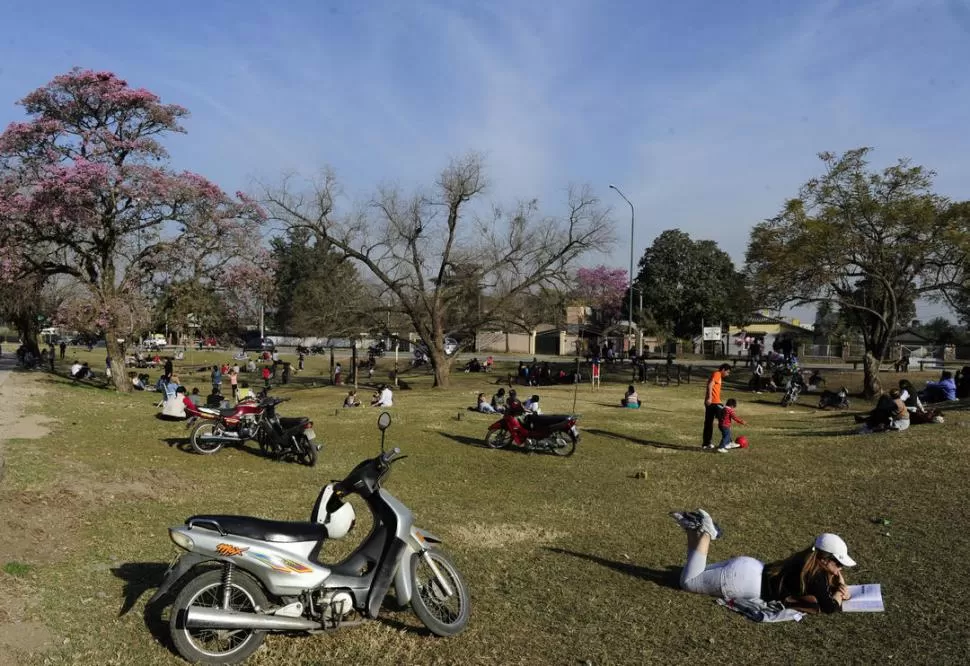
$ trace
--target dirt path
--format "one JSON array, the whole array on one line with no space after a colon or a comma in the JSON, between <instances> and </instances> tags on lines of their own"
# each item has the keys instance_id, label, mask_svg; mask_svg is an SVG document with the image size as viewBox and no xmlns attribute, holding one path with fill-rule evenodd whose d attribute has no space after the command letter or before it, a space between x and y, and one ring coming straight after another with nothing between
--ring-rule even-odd
<instances>
[{"instance_id":1,"label":"dirt path","mask_svg":"<svg viewBox=\"0 0 970 666\"><path fill-rule=\"evenodd\" d=\"M32 375L22 375L11 371L15 363L11 357L0 358L0 525L4 526L3 533L13 536L0 542L0 585L0 666L19 664L22 656L44 652L53 642L52 635L35 611L32 601L35 595L29 579L20 574L8 573L6 567L15 572L18 566L31 564L17 558L25 554L20 546L27 540L19 537L25 534L24 528L33 516L30 510L23 506L4 480L6 469L5 442L12 439L36 439L46 437L48 420L39 415L26 413L29 404L42 398L44 393L32 379Z\"/></svg>"}]
</instances>

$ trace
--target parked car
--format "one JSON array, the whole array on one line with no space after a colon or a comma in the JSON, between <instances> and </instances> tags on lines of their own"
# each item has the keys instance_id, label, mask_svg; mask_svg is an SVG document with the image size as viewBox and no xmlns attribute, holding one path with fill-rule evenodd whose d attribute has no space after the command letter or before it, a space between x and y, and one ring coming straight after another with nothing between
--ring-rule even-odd
<instances>
[{"instance_id":1,"label":"parked car","mask_svg":"<svg viewBox=\"0 0 970 666\"><path fill-rule=\"evenodd\" d=\"M260 339L258 336L254 338L249 338L244 341L243 347L244 351L275 351L276 346L274 341L268 337Z\"/></svg>"}]
</instances>

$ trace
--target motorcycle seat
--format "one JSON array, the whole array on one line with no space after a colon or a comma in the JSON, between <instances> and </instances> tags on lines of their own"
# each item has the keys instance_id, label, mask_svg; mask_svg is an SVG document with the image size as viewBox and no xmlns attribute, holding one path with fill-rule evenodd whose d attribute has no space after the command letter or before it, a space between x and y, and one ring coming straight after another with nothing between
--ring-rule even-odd
<instances>
[{"instance_id":1,"label":"motorcycle seat","mask_svg":"<svg viewBox=\"0 0 970 666\"><path fill-rule=\"evenodd\" d=\"M571 417L568 415L531 415L528 417L533 428L549 428L553 426L566 423Z\"/></svg>"},{"instance_id":2,"label":"motorcycle seat","mask_svg":"<svg viewBox=\"0 0 970 666\"><path fill-rule=\"evenodd\" d=\"M219 515L195 515L186 520L186 525L209 529L220 529L226 533L263 541L285 543L319 541L327 537L327 530L324 525L308 522L277 521L245 516Z\"/></svg>"},{"instance_id":3,"label":"motorcycle seat","mask_svg":"<svg viewBox=\"0 0 970 666\"><path fill-rule=\"evenodd\" d=\"M280 426L285 429L293 428L311 421L308 417L279 417Z\"/></svg>"}]
</instances>

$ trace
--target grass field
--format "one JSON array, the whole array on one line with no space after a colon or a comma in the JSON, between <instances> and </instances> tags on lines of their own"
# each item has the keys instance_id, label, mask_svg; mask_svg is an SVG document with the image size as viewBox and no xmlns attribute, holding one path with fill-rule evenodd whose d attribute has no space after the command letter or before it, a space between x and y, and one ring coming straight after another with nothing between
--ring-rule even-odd
<instances>
[{"instance_id":1,"label":"grass field","mask_svg":"<svg viewBox=\"0 0 970 666\"><path fill-rule=\"evenodd\" d=\"M449 391L432 391L426 374L405 377L412 390L396 391L388 442L412 456L398 465L385 486L416 513L417 524L443 537L472 591L472 618L466 633L448 640L430 637L410 612L385 612L379 621L328 635L270 637L248 664L534 664L755 663L965 663L970 637L968 530L970 415L965 406L947 413L947 424L918 426L902 433L855 437L850 413L816 411L812 399L785 410L778 405L779 394L751 394L732 384L724 397L736 397L753 447L724 456L700 451L703 383L642 389L643 410L619 409L625 380L591 391L590 386L539 388L545 413L578 411L584 439L570 459L480 448L490 417L465 411L494 376L458 374ZM6 476L0 489L7 543L0 582L28 619L44 623L51 637L44 652L16 654L23 664L179 664L155 621L144 617L143 606L175 552L165 530L193 513L238 513L293 520L306 518L319 487L378 451L377 409L339 410L346 389L308 385L323 373L324 359L315 357L297 385L276 391L293 399L281 407L282 415L310 415L324 447L317 468L275 462L233 447L205 458L180 449L184 426L155 419L154 394L121 395L36 372L28 378L46 392L31 408L57 421L44 439L6 442ZM820 531L841 533L860 566L848 573L849 582L882 582L887 613L808 617L802 624L758 625L676 587L686 540L666 512L700 506L709 509L727 532L712 548L713 560L748 554L770 561L807 546ZM180 372L183 382L207 392L208 377L192 370L228 356L192 356ZM860 375L827 373L830 384L859 388ZM103 367L103 351L80 355Z\"/></svg>"}]
</instances>

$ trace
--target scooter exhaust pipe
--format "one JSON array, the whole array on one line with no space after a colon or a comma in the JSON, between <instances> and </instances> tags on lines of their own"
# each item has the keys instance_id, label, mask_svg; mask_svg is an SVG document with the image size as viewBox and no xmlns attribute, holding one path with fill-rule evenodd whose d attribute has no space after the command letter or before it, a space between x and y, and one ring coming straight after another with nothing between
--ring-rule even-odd
<instances>
[{"instance_id":1,"label":"scooter exhaust pipe","mask_svg":"<svg viewBox=\"0 0 970 666\"><path fill-rule=\"evenodd\" d=\"M314 630L322 628L320 623L301 617L291 617L226 610L215 608L200 608L194 607L186 610L185 620L185 627L193 629L247 629L267 631L303 631Z\"/></svg>"}]
</instances>

